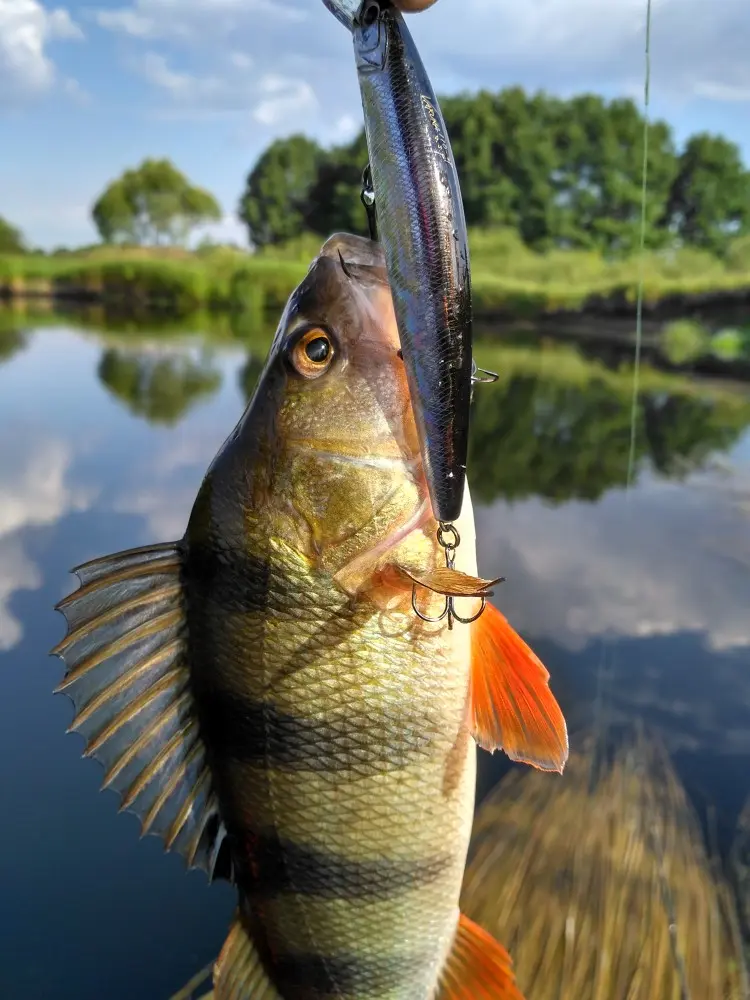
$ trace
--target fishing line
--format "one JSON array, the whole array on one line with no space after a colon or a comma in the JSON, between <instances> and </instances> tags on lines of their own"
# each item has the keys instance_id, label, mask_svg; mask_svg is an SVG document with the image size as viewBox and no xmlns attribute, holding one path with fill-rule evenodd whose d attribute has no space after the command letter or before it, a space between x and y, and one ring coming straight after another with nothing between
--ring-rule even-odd
<instances>
[{"instance_id":1,"label":"fishing line","mask_svg":"<svg viewBox=\"0 0 750 1000\"><path fill-rule=\"evenodd\" d=\"M639 262L636 314L635 348L631 413L631 426L626 485L626 495L629 495L635 467L640 366L641 361L643 305L645 278L645 246L646 242L649 145L650 81L651 77L651 38L652 0L647 0L646 7L644 107L643 147Z\"/></svg>"},{"instance_id":2,"label":"fishing line","mask_svg":"<svg viewBox=\"0 0 750 1000\"><path fill-rule=\"evenodd\" d=\"M649 148L651 57L652 0L646 0L645 51L644 108L640 227L635 340L630 420L630 437L625 488L626 504L629 512L632 486L635 471L642 340L642 327L645 274ZM608 645L612 643L611 667L608 679L613 686L615 673L614 650L616 640L603 637L602 650L597 672L597 694L594 710L595 747L590 772L590 785L596 781L598 772L597 759L603 750L606 739L604 716L606 698L603 688L604 663Z\"/></svg>"},{"instance_id":3,"label":"fishing line","mask_svg":"<svg viewBox=\"0 0 750 1000\"><path fill-rule=\"evenodd\" d=\"M646 0L644 110L640 238L632 400L631 401L630 442L626 482L626 495L628 511L631 516L630 500L636 461L636 452L642 340L642 326L645 277L650 111L652 0ZM653 817L646 819L646 834L657 863L657 874L660 886L662 903L668 924L670 946L678 980L681 1000L690 1000L685 959L677 935L676 909L672 890L666 868L665 850L659 826L655 818L656 812L653 807L650 811Z\"/></svg>"}]
</instances>

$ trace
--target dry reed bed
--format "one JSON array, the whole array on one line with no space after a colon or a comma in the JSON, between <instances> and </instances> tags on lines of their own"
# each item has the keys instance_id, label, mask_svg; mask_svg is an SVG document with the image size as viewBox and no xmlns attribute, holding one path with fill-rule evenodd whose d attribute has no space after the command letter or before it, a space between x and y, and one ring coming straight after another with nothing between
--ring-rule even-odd
<instances>
[{"instance_id":1,"label":"dry reed bed","mask_svg":"<svg viewBox=\"0 0 750 1000\"><path fill-rule=\"evenodd\" d=\"M478 813L463 893L463 908L510 948L520 986L530 1000L747 1000L738 921L731 893L726 883L713 872L697 821L665 753L642 738L622 750L590 792L591 753L573 754L563 779L528 771L513 771L489 797Z\"/></svg>"}]
</instances>

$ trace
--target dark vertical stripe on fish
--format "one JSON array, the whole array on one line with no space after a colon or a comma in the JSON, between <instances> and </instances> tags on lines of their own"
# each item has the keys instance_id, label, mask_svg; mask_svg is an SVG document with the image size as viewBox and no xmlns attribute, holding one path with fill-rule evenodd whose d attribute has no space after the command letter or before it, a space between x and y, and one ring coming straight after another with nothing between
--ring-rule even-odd
<instances>
[{"instance_id":1,"label":"dark vertical stripe on fish","mask_svg":"<svg viewBox=\"0 0 750 1000\"><path fill-rule=\"evenodd\" d=\"M440 722L418 705L406 703L367 713L355 709L332 712L324 718L301 718L282 712L271 704L256 702L225 690L209 688L201 692L201 705L205 736L215 754L243 762L262 762L271 768L339 775L348 771L363 777L405 768L417 756L428 755L433 747Z\"/></svg>"},{"instance_id":2,"label":"dark vertical stripe on fish","mask_svg":"<svg viewBox=\"0 0 750 1000\"><path fill-rule=\"evenodd\" d=\"M399 859L355 860L318 848L300 845L273 835L255 837L246 835L245 844L251 859L249 870L240 872L240 881L251 897L258 901L286 892L327 899L387 900L427 885L439 879L454 863L453 855L445 853L426 859L404 860Z\"/></svg>"},{"instance_id":3,"label":"dark vertical stripe on fish","mask_svg":"<svg viewBox=\"0 0 750 1000\"><path fill-rule=\"evenodd\" d=\"M377 956L297 954L278 955L274 960L275 978L284 996L306 996L377 995L404 988L433 957L419 954L409 955L385 955Z\"/></svg>"}]
</instances>

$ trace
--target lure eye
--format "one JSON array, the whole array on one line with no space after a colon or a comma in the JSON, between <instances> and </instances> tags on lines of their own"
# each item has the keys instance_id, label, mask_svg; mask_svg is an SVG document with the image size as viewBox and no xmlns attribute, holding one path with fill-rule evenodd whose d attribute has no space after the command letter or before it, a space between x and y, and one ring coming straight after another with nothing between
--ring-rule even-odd
<instances>
[{"instance_id":1,"label":"lure eye","mask_svg":"<svg viewBox=\"0 0 750 1000\"><path fill-rule=\"evenodd\" d=\"M306 331L293 345L290 352L290 360L295 370L302 376L309 379L313 379L318 377L328 370L334 358L334 349L332 340L328 333L320 327L315 327Z\"/></svg>"},{"instance_id":2,"label":"lure eye","mask_svg":"<svg viewBox=\"0 0 750 1000\"><path fill-rule=\"evenodd\" d=\"M375 23L380 15L381 9L378 0L371 0L362 13L362 23L365 27L369 27Z\"/></svg>"}]
</instances>

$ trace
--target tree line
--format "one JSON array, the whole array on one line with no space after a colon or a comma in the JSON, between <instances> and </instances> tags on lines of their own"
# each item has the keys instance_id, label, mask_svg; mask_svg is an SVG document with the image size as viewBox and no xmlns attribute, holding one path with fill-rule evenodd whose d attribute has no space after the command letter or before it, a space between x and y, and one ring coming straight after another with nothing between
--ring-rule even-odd
<instances>
[{"instance_id":1,"label":"tree line","mask_svg":"<svg viewBox=\"0 0 750 1000\"><path fill-rule=\"evenodd\" d=\"M645 119L634 101L622 98L609 101L592 93L564 99L515 87L495 93L487 92L443 98L441 104L458 166L467 222L474 227L514 229L528 247L541 251L558 248L586 249L609 255L626 255L640 245ZM648 125L648 177L645 205L647 247L654 249L688 244L721 255L734 237L750 232L750 176L736 144L719 135L695 134L679 150L669 124L657 120ZM362 170L368 158L363 131L351 142L326 149L302 134L273 141L249 172L237 211L247 229L249 242L256 247L274 246L307 231L324 237L337 230L366 234L366 217L359 198ZM220 206L210 192L192 184L170 161L148 159L107 186L92 206L92 219L103 242L144 245L183 244L196 228L221 218ZM25 242L17 229L0 219L0 253L22 252Z\"/></svg>"},{"instance_id":2,"label":"tree line","mask_svg":"<svg viewBox=\"0 0 750 1000\"><path fill-rule=\"evenodd\" d=\"M632 99L608 100L588 93L565 100L542 93L528 94L518 87L442 99L441 103L458 168L468 226L513 228L532 249L575 248L622 255L633 251L640 243L645 118ZM690 244L720 255L730 240L750 227L750 178L737 145L723 137L702 133L690 137L680 151L668 123L657 120L648 125L648 180L646 194L646 244L651 248ZM248 176L239 211L253 243L263 246L285 241L303 229L324 235L339 229L366 233L366 220L359 198L362 170L368 156L363 132L351 142L325 150L302 134L275 141L263 153Z\"/></svg>"}]
</instances>

